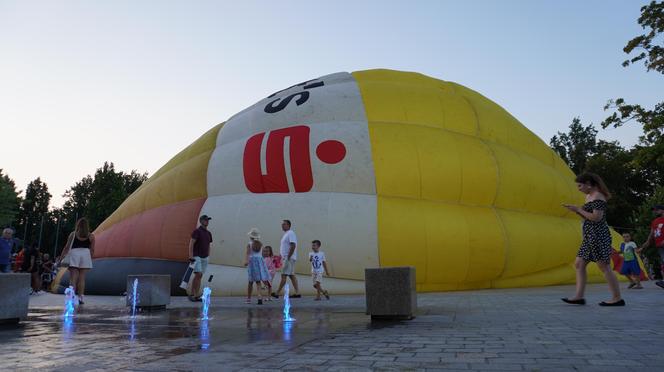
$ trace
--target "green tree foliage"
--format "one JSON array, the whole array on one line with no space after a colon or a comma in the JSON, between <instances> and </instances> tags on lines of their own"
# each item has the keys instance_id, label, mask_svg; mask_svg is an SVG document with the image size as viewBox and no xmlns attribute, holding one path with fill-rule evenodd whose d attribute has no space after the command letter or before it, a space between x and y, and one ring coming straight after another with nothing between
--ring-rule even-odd
<instances>
[{"instance_id":1,"label":"green tree foliage","mask_svg":"<svg viewBox=\"0 0 664 372\"><path fill-rule=\"evenodd\" d=\"M50 200L52 196L48 190L47 184L43 182L38 178L29 183L25 192L18 215L18 225L17 234L22 235L24 240L32 244L37 244L39 237L39 231L41 227L42 216L46 216L49 209Z\"/></svg>"},{"instance_id":2,"label":"green tree foliage","mask_svg":"<svg viewBox=\"0 0 664 372\"><path fill-rule=\"evenodd\" d=\"M134 171L127 173L116 170L113 163L105 162L102 167L98 168L93 176L86 176L64 193L66 200L61 211L64 218L64 229L68 231L73 230L76 217L87 217L93 230L119 207L121 203L147 180L147 174Z\"/></svg>"},{"instance_id":3,"label":"green tree foliage","mask_svg":"<svg viewBox=\"0 0 664 372\"><path fill-rule=\"evenodd\" d=\"M21 201L16 190L15 183L8 175L4 174L2 169L0 169L0 228L12 225L19 210Z\"/></svg>"},{"instance_id":4,"label":"green tree foliage","mask_svg":"<svg viewBox=\"0 0 664 372\"><path fill-rule=\"evenodd\" d=\"M640 138L639 143L634 149L634 161L639 168L648 175L651 193L656 186L664 184L664 102L657 103L652 110L637 104L629 104L622 98L608 101L603 109L615 111L601 123L602 127L618 127L630 122L636 122L642 126L643 134ZM641 15L637 22L648 32L631 39L623 50L628 54L638 49L643 51L636 56L624 62L622 66L628 66L635 62L643 60L648 71L653 70L664 74L664 13L664 2L653 2L641 8Z\"/></svg>"},{"instance_id":5,"label":"green tree foliage","mask_svg":"<svg viewBox=\"0 0 664 372\"><path fill-rule=\"evenodd\" d=\"M581 174L586 168L586 163L589 157L596 153L597 141L597 131L592 124L584 127L578 117L573 119L572 123L569 127L569 132L565 133L559 132L551 138L550 145L570 167L575 174Z\"/></svg>"},{"instance_id":6,"label":"green tree foliage","mask_svg":"<svg viewBox=\"0 0 664 372\"><path fill-rule=\"evenodd\" d=\"M648 5L641 7L641 15L638 19L638 23L647 32L630 40L623 49L625 53L629 54L636 50L641 50L641 53L623 62L623 66L627 67L631 64L643 60L648 71L654 70L664 74L664 47L652 43L664 32L664 2L651 1Z\"/></svg>"},{"instance_id":7,"label":"green tree foliage","mask_svg":"<svg viewBox=\"0 0 664 372\"><path fill-rule=\"evenodd\" d=\"M648 183L643 174L634 164L634 150L626 150L617 142L610 142L597 139L597 131L592 124L584 126L578 118L574 118L567 133L559 133L550 140L550 145L566 162L575 173L591 172L599 174L605 181L613 195L607 213L607 222L618 230L629 230L632 225L631 218L635 206L640 204L643 198L647 196Z\"/></svg>"},{"instance_id":8,"label":"green tree foliage","mask_svg":"<svg viewBox=\"0 0 664 372\"><path fill-rule=\"evenodd\" d=\"M132 171L128 173L116 171L113 163L106 162L92 176L88 175L77 182L64 193L65 201L62 208L49 210L49 204L51 197L47 185L38 178L30 183L27 187L16 218L17 236L22 238L29 244L39 244L41 229L41 241L40 248L44 253L58 254L63 247L67 234L73 230L76 219L84 216L88 218L93 229L105 219L132 193L147 179L147 175ZM0 176L0 181L5 179Z\"/></svg>"}]
</instances>

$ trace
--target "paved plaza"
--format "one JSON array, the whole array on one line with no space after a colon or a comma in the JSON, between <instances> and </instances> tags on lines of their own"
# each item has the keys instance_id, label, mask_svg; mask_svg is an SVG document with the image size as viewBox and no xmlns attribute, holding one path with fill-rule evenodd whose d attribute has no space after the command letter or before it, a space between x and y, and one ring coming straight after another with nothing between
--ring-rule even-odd
<instances>
[{"instance_id":1,"label":"paved plaza","mask_svg":"<svg viewBox=\"0 0 664 372\"><path fill-rule=\"evenodd\" d=\"M61 317L63 296L50 294L31 297L29 318L18 326L0 326L0 363L3 371L90 371L128 370L133 371L205 371L289 369L300 370L465 370L572 371L649 371L664 370L662 343L664 339L664 291L648 281L644 290L625 290L626 308L605 308L595 305L609 294L605 285L589 285L586 306L565 305L559 298L572 294L573 286L419 294L418 299L419 314L412 321L374 322L364 315L364 296L333 296L331 300L318 302L309 297L292 300L294 323L281 322L281 301L270 302L261 306L244 304L244 298L213 298L208 322L200 320L200 304L194 304L181 297L173 297L169 310L139 313L135 318L129 317L122 297L89 296L70 322Z\"/></svg>"}]
</instances>

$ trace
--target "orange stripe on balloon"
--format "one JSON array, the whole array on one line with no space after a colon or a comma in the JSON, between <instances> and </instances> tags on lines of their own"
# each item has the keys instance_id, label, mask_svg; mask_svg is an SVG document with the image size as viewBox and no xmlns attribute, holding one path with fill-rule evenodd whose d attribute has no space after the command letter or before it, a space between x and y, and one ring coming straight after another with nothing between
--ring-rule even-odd
<instances>
[{"instance_id":1,"label":"orange stripe on balloon","mask_svg":"<svg viewBox=\"0 0 664 372\"><path fill-rule=\"evenodd\" d=\"M96 235L96 246L94 258L117 257L128 257L151 258L185 261L188 257L188 244L191 233L196 227L199 214L206 198L199 198L182 202L167 205L152 209L133 216L115 224L109 228Z\"/></svg>"}]
</instances>

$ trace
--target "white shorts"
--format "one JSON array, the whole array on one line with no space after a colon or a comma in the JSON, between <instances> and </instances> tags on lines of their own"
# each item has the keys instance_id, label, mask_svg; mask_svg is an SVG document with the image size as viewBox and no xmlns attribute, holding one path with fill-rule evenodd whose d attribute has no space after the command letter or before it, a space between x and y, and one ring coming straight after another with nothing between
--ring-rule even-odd
<instances>
[{"instance_id":1,"label":"white shorts","mask_svg":"<svg viewBox=\"0 0 664 372\"><path fill-rule=\"evenodd\" d=\"M281 270L281 275L285 275L290 276L295 275L295 260L288 260L288 259L284 261L283 266Z\"/></svg>"},{"instance_id":2,"label":"white shorts","mask_svg":"<svg viewBox=\"0 0 664 372\"><path fill-rule=\"evenodd\" d=\"M194 257L195 263L193 271L195 273L205 273L208 265L209 259L209 257L201 258L203 257L196 256Z\"/></svg>"},{"instance_id":3,"label":"white shorts","mask_svg":"<svg viewBox=\"0 0 664 372\"><path fill-rule=\"evenodd\" d=\"M69 253L69 268L89 269L93 268L92 261L90 250L87 248L72 248Z\"/></svg>"},{"instance_id":4,"label":"white shorts","mask_svg":"<svg viewBox=\"0 0 664 372\"><path fill-rule=\"evenodd\" d=\"M323 278L323 273L312 273L312 280L313 284L316 284L317 282L322 284Z\"/></svg>"}]
</instances>

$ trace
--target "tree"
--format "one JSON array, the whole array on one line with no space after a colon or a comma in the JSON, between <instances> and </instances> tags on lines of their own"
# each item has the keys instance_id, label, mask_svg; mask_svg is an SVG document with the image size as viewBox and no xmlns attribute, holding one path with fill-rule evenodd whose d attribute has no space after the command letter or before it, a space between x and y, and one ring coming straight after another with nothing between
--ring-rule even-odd
<instances>
[{"instance_id":1,"label":"tree","mask_svg":"<svg viewBox=\"0 0 664 372\"><path fill-rule=\"evenodd\" d=\"M13 225L16 216L20 207L21 201L16 190L15 183L9 176L2 173L2 169L0 169L0 228Z\"/></svg>"},{"instance_id":2,"label":"tree","mask_svg":"<svg viewBox=\"0 0 664 372\"><path fill-rule=\"evenodd\" d=\"M38 242L40 225L43 218L49 210L49 205L52 195L49 193L47 184L43 182L38 178L29 183L25 191L25 195L22 201L18 216L19 225L18 234L24 233L23 240L33 244Z\"/></svg>"},{"instance_id":3,"label":"tree","mask_svg":"<svg viewBox=\"0 0 664 372\"><path fill-rule=\"evenodd\" d=\"M121 203L147 180L147 173L139 173L133 170L129 173L116 171L113 163L105 162L102 167L98 168L93 176L86 176L65 192L64 197L67 198L61 210L65 220L63 224L66 231L73 230L76 217L87 217L93 230L119 207Z\"/></svg>"},{"instance_id":4,"label":"tree","mask_svg":"<svg viewBox=\"0 0 664 372\"><path fill-rule=\"evenodd\" d=\"M596 153L597 139L597 131L592 124L585 127L581 124L580 120L577 116L573 120L568 133L563 133L559 132L551 138L550 143L551 148L559 154L564 161L568 164L575 174L581 174L586 168L586 163L589 157Z\"/></svg>"},{"instance_id":5,"label":"tree","mask_svg":"<svg viewBox=\"0 0 664 372\"><path fill-rule=\"evenodd\" d=\"M650 194L657 185L664 184L664 102L657 103L653 109L647 109L637 104L629 104L622 98L611 100L604 106L604 110L615 110L612 114L601 123L602 128L613 127L619 127L631 121L638 123L642 126L643 134L639 139L639 143L635 148L634 161L641 171L648 174L650 185ZM648 32L634 38L628 42L623 51L628 54L637 49L643 49L644 51L622 64L626 67L638 61L644 60L647 71L653 70L664 74L664 45L653 44L664 35L664 2L652 1L649 5L643 6L638 22L644 29L649 28Z\"/></svg>"},{"instance_id":6,"label":"tree","mask_svg":"<svg viewBox=\"0 0 664 372\"><path fill-rule=\"evenodd\" d=\"M631 39L623 49L625 53L629 54L638 49L644 50L634 57L623 62L623 66L626 67L636 62L643 60L648 71L654 70L664 74L664 47L657 45L653 45L653 41L664 31L664 2L651 1L648 5L641 7L641 15L638 19L638 22L644 30L649 28L648 32Z\"/></svg>"}]
</instances>

